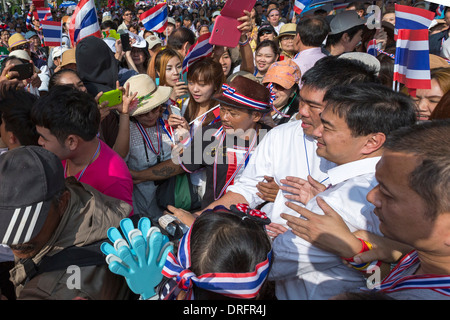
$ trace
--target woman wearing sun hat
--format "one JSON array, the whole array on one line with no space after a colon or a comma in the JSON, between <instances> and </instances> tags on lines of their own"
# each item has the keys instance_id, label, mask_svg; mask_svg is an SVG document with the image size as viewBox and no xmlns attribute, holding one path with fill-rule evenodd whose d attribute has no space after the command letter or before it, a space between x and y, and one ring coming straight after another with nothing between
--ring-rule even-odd
<instances>
[{"instance_id":1,"label":"woman wearing sun hat","mask_svg":"<svg viewBox=\"0 0 450 320\"><path fill-rule=\"evenodd\" d=\"M262 81L262 83L270 88L275 93L274 108L272 112L271 111L272 118L276 125L288 122L292 115L298 111L299 99L298 93L299 89L298 86L301 76L300 70L297 64L291 59L286 59L286 60L274 62L269 68Z\"/></svg>"},{"instance_id":2,"label":"woman wearing sun hat","mask_svg":"<svg viewBox=\"0 0 450 320\"><path fill-rule=\"evenodd\" d=\"M162 86L156 86L155 82L146 74L140 74L131 77L125 82L124 86L129 93L129 96L135 96L134 102L131 105L128 115L121 116L119 126L119 135L114 148L125 160L130 170L137 171L146 169L171 158L172 135L166 122L161 118L164 104L169 98L172 91L172 87ZM133 197L134 212L140 214L147 216L151 214L150 206L155 194L157 187L153 181L134 184Z\"/></svg>"}]
</instances>

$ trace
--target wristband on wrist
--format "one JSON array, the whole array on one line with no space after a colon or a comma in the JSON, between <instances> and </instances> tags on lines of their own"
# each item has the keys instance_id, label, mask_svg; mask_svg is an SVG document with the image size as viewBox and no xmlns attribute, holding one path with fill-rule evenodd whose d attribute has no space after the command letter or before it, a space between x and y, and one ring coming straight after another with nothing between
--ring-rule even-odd
<instances>
[{"instance_id":1,"label":"wristband on wrist","mask_svg":"<svg viewBox=\"0 0 450 320\"><path fill-rule=\"evenodd\" d=\"M366 273L368 272L372 272L373 270L381 265L381 261L376 260L371 262L365 263L361 263L359 264L354 261L353 257L349 258L341 258L348 262L355 269L362 272ZM360 240L362 244L362 248L361 250L358 254L371 250L373 248L372 244L362 239L358 238L358 240Z\"/></svg>"},{"instance_id":2,"label":"wristband on wrist","mask_svg":"<svg viewBox=\"0 0 450 320\"><path fill-rule=\"evenodd\" d=\"M372 249L372 245L370 243L359 238L356 238L362 243L362 248L361 250L358 254L368 251ZM343 258L343 257L341 258L351 263L354 262L353 257L347 258Z\"/></svg>"},{"instance_id":3,"label":"wristband on wrist","mask_svg":"<svg viewBox=\"0 0 450 320\"><path fill-rule=\"evenodd\" d=\"M250 41L250 36L249 38L247 34L246 36L246 40L243 42L239 41L239 45L243 46L249 43Z\"/></svg>"}]
</instances>

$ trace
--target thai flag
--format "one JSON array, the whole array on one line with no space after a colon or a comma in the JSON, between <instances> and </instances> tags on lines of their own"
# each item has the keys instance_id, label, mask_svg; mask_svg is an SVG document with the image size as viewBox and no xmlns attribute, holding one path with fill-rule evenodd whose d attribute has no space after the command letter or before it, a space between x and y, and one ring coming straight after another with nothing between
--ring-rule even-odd
<instances>
[{"instance_id":1,"label":"thai flag","mask_svg":"<svg viewBox=\"0 0 450 320\"><path fill-rule=\"evenodd\" d=\"M101 32L100 27L98 21L94 0L81 0L78 4L71 18L70 22L69 33L72 44L72 47L75 47L77 42L81 41L80 40L89 36L95 36L101 38Z\"/></svg>"},{"instance_id":2,"label":"thai flag","mask_svg":"<svg viewBox=\"0 0 450 320\"><path fill-rule=\"evenodd\" d=\"M443 5L439 5L436 10L436 18L443 18L444 10L445 10L445 6Z\"/></svg>"},{"instance_id":3,"label":"thai flag","mask_svg":"<svg viewBox=\"0 0 450 320\"><path fill-rule=\"evenodd\" d=\"M397 34L399 29L406 29L413 30L428 29L432 22L435 16L433 12L425 9L402 5L395 4L395 29L394 33Z\"/></svg>"},{"instance_id":4,"label":"thai flag","mask_svg":"<svg viewBox=\"0 0 450 320\"><path fill-rule=\"evenodd\" d=\"M49 47L56 46L61 46L62 32L62 26L61 22L55 21L41 21L42 30L43 34L44 41L44 45Z\"/></svg>"},{"instance_id":5,"label":"thai flag","mask_svg":"<svg viewBox=\"0 0 450 320\"><path fill-rule=\"evenodd\" d=\"M367 48L367 53L372 55L376 57L378 56L377 45L376 39L371 39L373 40L369 41Z\"/></svg>"},{"instance_id":6,"label":"thai flag","mask_svg":"<svg viewBox=\"0 0 450 320\"><path fill-rule=\"evenodd\" d=\"M188 71L189 66L199 59L207 57L212 55L213 49L213 45L209 43L209 39L212 33L208 33L199 37L194 45L191 46L183 61L182 70L182 74Z\"/></svg>"},{"instance_id":7,"label":"thai flag","mask_svg":"<svg viewBox=\"0 0 450 320\"><path fill-rule=\"evenodd\" d=\"M38 8L36 9L39 21L41 22L44 21L52 21L51 9L47 7L42 7L44 8Z\"/></svg>"},{"instance_id":8,"label":"thai flag","mask_svg":"<svg viewBox=\"0 0 450 320\"><path fill-rule=\"evenodd\" d=\"M310 4L311 0L295 0L294 7L293 9L296 14L301 14L302 11Z\"/></svg>"},{"instance_id":9,"label":"thai flag","mask_svg":"<svg viewBox=\"0 0 450 320\"><path fill-rule=\"evenodd\" d=\"M428 29L414 30L400 29L398 32L398 37L396 43L396 50L394 66L394 76L393 80L404 84L410 89L430 89L431 87L430 67L429 56L429 42Z\"/></svg>"},{"instance_id":10,"label":"thai flag","mask_svg":"<svg viewBox=\"0 0 450 320\"><path fill-rule=\"evenodd\" d=\"M167 3L160 3L140 15L140 19L145 29L150 31L154 31L158 33L162 33L165 29L167 25L168 17Z\"/></svg>"}]
</instances>

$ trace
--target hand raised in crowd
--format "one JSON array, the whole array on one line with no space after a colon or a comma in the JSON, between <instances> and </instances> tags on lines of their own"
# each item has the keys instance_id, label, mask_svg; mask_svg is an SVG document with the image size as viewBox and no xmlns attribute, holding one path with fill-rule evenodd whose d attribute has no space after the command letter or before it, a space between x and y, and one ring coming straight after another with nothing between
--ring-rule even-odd
<instances>
[{"instance_id":1,"label":"hand raised in crowd","mask_svg":"<svg viewBox=\"0 0 450 320\"><path fill-rule=\"evenodd\" d=\"M241 40L243 35L249 36L249 32L250 34L252 31L253 25L252 27L251 13L248 11L244 10L244 16L241 17L237 19L237 20L242 23L237 27L240 32L241 30Z\"/></svg>"},{"instance_id":2,"label":"hand raised in crowd","mask_svg":"<svg viewBox=\"0 0 450 320\"><path fill-rule=\"evenodd\" d=\"M178 81L173 88L170 98L171 99L174 101L176 101L183 96L187 94L188 94L188 85L181 81Z\"/></svg>"},{"instance_id":3,"label":"hand raised in crowd","mask_svg":"<svg viewBox=\"0 0 450 320\"><path fill-rule=\"evenodd\" d=\"M256 186L258 190L257 195L262 199L265 201L274 202L279 190L279 185L275 182L273 177L265 176L264 175L264 179L266 182L263 181L258 183Z\"/></svg>"},{"instance_id":4,"label":"hand raised in crowd","mask_svg":"<svg viewBox=\"0 0 450 320\"><path fill-rule=\"evenodd\" d=\"M303 204L305 204L315 196L326 189L324 185L319 182L315 180L308 174L307 180L302 179L298 177L289 176L279 181L283 184L280 187L281 190L291 193L292 194L286 194L285 197L290 200L297 201Z\"/></svg>"},{"instance_id":5,"label":"hand raised in crowd","mask_svg":"<svg viewBox=\"0 0 450 320\"><path fill-rule=\"evenodd\" d=\"M178 115L171 113L168 119L168 124L174 129L180 129L189 130L189 124L185 118L179 115Z\"/></svg>"},{"instance_id":6,"label":"hand raised in crowd","mask_svg":"<svg viewBox=\"0 0 450 320\"><path fill-rule=\"evenodd\" d=\"M123 48L122 44L121 39L117 39L115 43L115 48L116 50L115 57L118 61L122 61L123 57L124 57L125 53L123 50Z\"/></svg>"},{"instance_id":7,"label":"hand raised in crowd","mask_svg":"<svg viewBox=\"0 0 450 320\"><path fill-rule=\"evenodd\" d=\"M31 60L28 62L33 63L33 74L30 78L26 79L27 84L31 84L33 87L38 88L40 87L42 82L35 70L33 61Z\"/></svg>"},{"instance_id":8,"label":"hand raised in crowd","mask_svg":"<svg viewBox=\"0 0 450 320\"><path fill-rule=\"evenodd\" d=\"M129 89L129 85L126 86L126 88L120 86L119 82L117 80L116 85L116 89L123 91L122 98L122 103L118 104L114 106L108 107L109 101L104 101L101 103L99 103L99 99L103 94L103 92L99 92L96 96L95 99L98 105L101 116L101 121L108 116L111 110L115 110L119 111L119 113L123 114L127 114L133 109L132 102L136 99L137 92L133 94L130 94Z\"/></svg>"},{"instance_id":9,"label":"hand raised in crowd","mask_svg":"<svg viewBox=\"0 0 450 320\"><path fill-rule=\"evenodd\" d=\"M12 67L14 67L13 63L12 65L7 65L2 71L1 75L0 76L0 91L2 95L7 91L12 88L22 88L24 87L24 83L16 78L20 75L17 71L10 71Z\"/></svg>"}]
</instances>

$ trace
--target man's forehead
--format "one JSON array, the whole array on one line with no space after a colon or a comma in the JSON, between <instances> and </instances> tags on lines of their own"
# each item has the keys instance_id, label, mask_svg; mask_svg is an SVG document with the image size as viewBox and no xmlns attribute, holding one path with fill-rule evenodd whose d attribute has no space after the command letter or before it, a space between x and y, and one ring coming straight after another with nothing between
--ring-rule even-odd
<instances>
[{"instance_id":1,"label":"man's forehead","mask_svg":"<svg viewBox=\"0 0 450 320\"><path fill-rule=\"evenodd\" d=\"M325 89L321 89L313 86L311 85L303 85L300 91L300 95L303 99L307 97L316 101L321 104L325 95L326 91Z\"/></svg>"},{"instance_id":2,"label":"man's forehead","mask_svg":"<svg viewBox=\"0 0 450 320\"><path fill-rule=\"evenodd\" d=\"M420 162L419 157L411 153L399 152L385 149L382 156L380 160L376 166L376 177L379 182L389 181L394 182L407 181L410 174L417 166Z\"/></svg>"}]
</instances>

